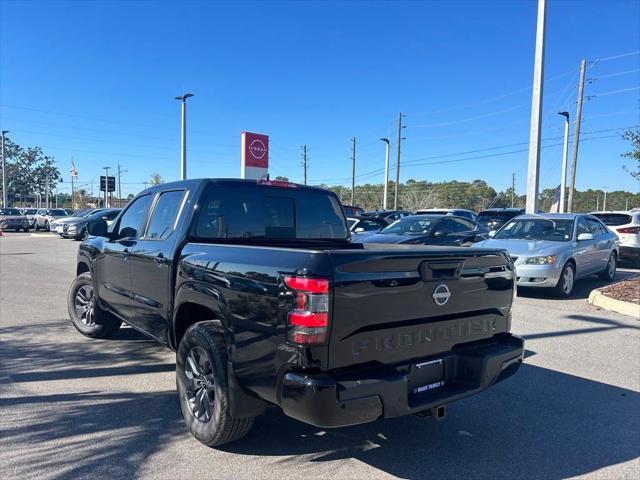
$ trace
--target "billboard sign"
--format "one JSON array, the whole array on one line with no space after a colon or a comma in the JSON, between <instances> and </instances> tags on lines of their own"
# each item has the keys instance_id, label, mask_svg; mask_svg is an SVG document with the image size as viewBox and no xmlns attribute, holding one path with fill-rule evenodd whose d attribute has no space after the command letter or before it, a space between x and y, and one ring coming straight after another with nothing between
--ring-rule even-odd
<instances>
[{"instance_id":1,"label":"billboard sign","mask_svg":"<svg viewBox=\"0 0 640 480\"><path fill-rule=\"evenodd\" d=\"M267 178L268 173L269 138L267 135L248 132L241 132L241 178L246 179L256 179Z\"/></svg>"}]
</instances>

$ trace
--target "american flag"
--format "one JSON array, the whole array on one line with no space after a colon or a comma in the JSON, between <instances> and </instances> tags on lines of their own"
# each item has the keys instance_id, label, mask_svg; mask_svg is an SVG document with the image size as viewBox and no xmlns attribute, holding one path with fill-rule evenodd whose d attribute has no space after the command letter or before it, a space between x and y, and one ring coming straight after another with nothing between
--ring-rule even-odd
<instances>
[{"instance_id":1,"label":"american flag","mask_svg":"<svg viewBox=\"0 0 640 480\"><path fill-rule=\"evenodd\" d=\"M76 168L74 164L73 159L71 159L71 166L70 171L71 177L76 178L78 177L78 174Z\"/></svg>"},{"instance_id":2,"label":"american flag","mask_svg":"<svg viewBox=\"0 0 640 480\"><path fill-rule=\"evenodd\" d=\"M560 191L561 187L560 184L555 191L549 213L558 213L559 211L560 196L561 190Z\"/></svg>"}]
</instances>

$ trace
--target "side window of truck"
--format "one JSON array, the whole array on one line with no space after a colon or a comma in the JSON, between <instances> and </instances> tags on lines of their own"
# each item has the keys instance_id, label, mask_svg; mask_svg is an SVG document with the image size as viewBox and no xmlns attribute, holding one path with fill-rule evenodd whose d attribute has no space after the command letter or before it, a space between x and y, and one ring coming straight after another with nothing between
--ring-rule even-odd
<instances>
[{"instance_id":1,"label":"side window of truck","mask_svg":"<svg viewBox=\"0 0 640 480\"><path fill-rule=\"evenodd\" d=\"M147 212L153 195L145 195L140 197L139 197L130 204L122 216L117 227L115 238L119 240L124 238L133 239L138 238L143 227Z\"/></svg>"},{"instance_id":2,"label":"side window of truck","mask_svg":"<svg viewBox=\"0 0 640 480\"><path fill-rule=\"evenodd\" d=\"M144 238L152 240L163 240L169 237L175 228L177 217L183 202L185 190L175 190L161 193L151 215Z\"/></svg>"}]
</instances>

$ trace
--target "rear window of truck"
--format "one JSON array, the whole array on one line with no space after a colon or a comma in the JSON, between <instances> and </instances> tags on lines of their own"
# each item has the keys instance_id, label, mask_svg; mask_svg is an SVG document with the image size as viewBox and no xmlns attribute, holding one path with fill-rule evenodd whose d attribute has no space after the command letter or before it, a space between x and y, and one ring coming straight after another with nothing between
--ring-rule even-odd
<instances>
[{"instance_id":1,"label":"rear window of truck","mask_svg":"<svg viewBox=\"0 0 640 480\"><path fill-rule=\"evenodd\" d=\"M259 187L249 185L219 186L212 185L206 193L196 225L196 235L203 239L235 239L262 238L285 239L346 239L349 234L340 202L333 196L320 190Z\"/></svg>"}]
</instances>

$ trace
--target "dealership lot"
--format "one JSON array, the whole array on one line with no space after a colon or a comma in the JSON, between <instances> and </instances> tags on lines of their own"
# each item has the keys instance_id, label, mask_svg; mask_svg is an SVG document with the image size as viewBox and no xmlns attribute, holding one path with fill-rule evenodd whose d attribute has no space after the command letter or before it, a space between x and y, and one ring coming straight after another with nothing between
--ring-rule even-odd
<instances>
[{"instance_id":1,"label":"dealership lot","mask_svg":"<svg viewBox=\"0 0 640 480\"><path fill-rule=\"evenodd\" d=\"M174 354L127 327L120 330L112 340L89 340L74 331L66 312L66 291L74 276L75 256L79 243L44 234L6 234L0 240L0 409L0 470L5 478L73 478L126 477L159 478L286 478L343 476L347 478L560 478L570 477L607 478L636 478L640 467L640 327L637 319L595 309L585 303L590 290L604 284L595 278L578 282L574 296L569 301L546 297L542 292L522 292L515 303L513 329L527 338L527 359L517 375L485 393L451 405L446 419L440 422L411 416L337 430L323 430L292 420L273 409L258 419L248 438L217 450L207 449L189 435L181 419L175 393ZM637 271L621 269L616 279L632 276Z\"/></svg>"}]
</instances>

